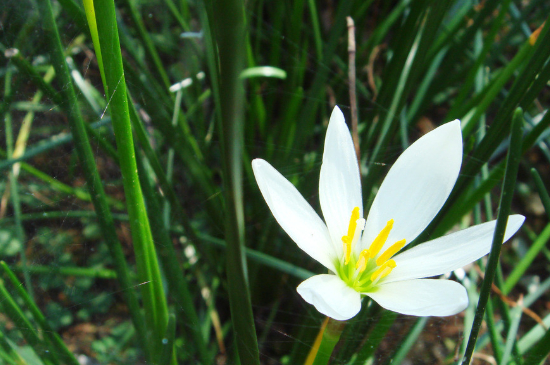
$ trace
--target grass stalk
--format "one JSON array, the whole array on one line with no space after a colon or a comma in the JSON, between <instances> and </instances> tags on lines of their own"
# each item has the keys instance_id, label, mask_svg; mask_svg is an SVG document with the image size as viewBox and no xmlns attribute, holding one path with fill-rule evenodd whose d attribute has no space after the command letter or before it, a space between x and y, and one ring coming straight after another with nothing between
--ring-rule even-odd
<instances>
[{"instance_id":1,"label":"grass stalk","mask_svg":"<svg viewBox=\"0 0 550 365\"><path fill-rule=\"evenodd\" d=\"M244 251L245 243L242 174L243 166L242 154L244 129L243 111L244 101L244 91L242 82L239 78L244 66L245 48L245 30L244 3L240 0L225 0L213 4L213 21L211 25L215 30L214 34L218 50L219 64L219 106L222 137L223 176L225 203L225 237L227 244L226 256L229 298L233 328L233 333L241 363L249 365L259 364L259 353L250 296L246 261Z\"/></svg>"},{"instance_id":2,"label":"grass stalk","mask_svg":"<svg viewBox=\"0 0 550 365\"><path fill-rule=\"evenodd\" d=\"M86 132L83 120L79 110L75 92L65 61L62 45L54 18L50 0L40 2L44 21L44 29L51 44L52 59L61 84L65 85L63 90L67 101L65 105L69 123L88 188L90 192L102 232L111 254L119 282L122 288L140 343L148 344L144 322L135 293L131 290L134 286L131 282L123 251L118 239L114 223L103 188L102 181L97 170L94 157ZM142 347L148 357L149 350L147 346Z\"/></svg>"},{"instance_id":3,"label":"grass stalk","mask_svg":"<svg viewBox=\"0 0 550 365\"><path fill-rule=\"evenodd\" d=\"M311 364L314 365L327 365L331 358L332 353L341 336L343 329L345 328L346 322L338 321L328 317L321 327L322 335L320 332L319 337L320 341L316 341L312 351L316 350L315 358ZM306 361L305 365L309 365L308 361Z\"/></svg>"},{"instance_id":4,"label":"grass stalk","mask_svg":"<svg viewBox=\"0 0 550 365\"><path fill-rule=\"evenodd\" d=\"M496 225L491 249L480 294L473 325L469 335L468 342L462 362L462 364L469 364L471 360L489 297L492 285L496 272L501 249L512 200L521 153L523 114L522 108L518 108L515 112L512 121L510 148L507 157L507 164L499 206Z\"/></svg>"},{"instance_id":5,"label":"grass stalk","mask_svg":"<svg viewBox=\"0 0 550 365\"><path fill-rule=\"evenodd\" d=\"M550 352L550 330L547 330L545 334L533 348L528 352L526 356L525 365L538 365L543 362L543 360L547 357Z\"/></svg>"},{"instance_id":6,"label":"grass stalk","mask_svg":"<svg viewBox=\"0 0 550 365\"><path fill-rule=\"evenodd\" d=\"M0 268L8 278L12 285L23 300L25 304L32 314L34 319L41 329L51 344L55 351L60 357L64 363L72 365L80 365L74 356L69 350L61 338L49 324L29 293L23 286L21 282L17 279L16 275L12 272L4 261L0 261Z\"/></svg>"},{"instance_id":7,"label":"grass stalk","mask_svg":"<svg viewBox=\"0 0 550 365\"><path fill-rule=\"evenodd\" d=\"M17 324L18 329L25 340L34 350L37 355L41 358L45 365L55 365L60 364L59 360L54 352L50 351L45 342L40 338L39 334L25 315L24 312L7 290L2 280L0 280L0 296L2 299L0 307L8 318L12 321Z\"/></svg>"},{"instance_id":8,"label":"grass stalk","mask_svg":"<svg viewBox=\"0 0 550 365\"><path fill-rule=\"evenodd\" d=\"M185 274L180 265L177 259L177 254L173 246L172 241L166 228L159 202L149 180L148 175L143 163L138 159L138 168L144 196L146 200L150 219L153 237L156 243L156 247L171 293L176 298L177 304L177 313L184 326L191 329L193 339L203 365L211 363L211 357L208 353L205 341L202 334L199 317L193 303L193 299L185 278ZM193 347L187 347L186 351L193 352ZM161 354L161 358L165 355ZM166 345L163 345L164 350Z\"/></svg>"},{"instance_id":9,"label":"grass stalk","mask_svg":"<svg viewBox=\"0 0 550 365\"><path fill-rule=\"evenodd\" d=\"M134 249L138 271L138 279L145 285L141 285L142 297L144 304L146 323L153 336L153 340L149 342L152 351L150 359L157 359L160 355L162 337L165 333L168 320L168 310L152 236L139 180L133 139L129 113L128 101L126 89L114 2L110 0L94 0L94 6L96 17L98 34L103 60L107 94L106 98L112 118L127 204Z\"/></svg>"}]
</instances>

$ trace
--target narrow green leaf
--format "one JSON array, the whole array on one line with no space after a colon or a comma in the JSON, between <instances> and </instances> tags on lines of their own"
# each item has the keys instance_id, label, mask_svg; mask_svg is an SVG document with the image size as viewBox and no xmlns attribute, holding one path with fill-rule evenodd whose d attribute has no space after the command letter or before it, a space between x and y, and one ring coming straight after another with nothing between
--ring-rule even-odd
<instances>
[{"instance_id":1,"label":"narrow green leaf","mask_svg":"<svg viewBox=\"0 0 550 365\"><path fill-rule=\"evenodd\" d=\"M535 347L534 347L527 353L525 362L523 363L526 365L538 365L547 357L550 352L550 330L547 330L545 334Z\"/></svg>"},{"instance_id":2,"label":"narrow green leaf","mask_svg":"<svg viewBox=\"0 0 550 365\"><path fill-rule=\"evenodd\" d=\"M158 358L161 347L161 338L165 332L168 319L168 310L156 254L139 180L130 120L125 78L123 69L114 2L110 0L94 0L94 7L96 16L98 33L103 61L107 93L106 98L113 122L113 127L115 134L129 217L134 250L138 269L138 279L144 284L140 286L144 303L147 328L153 333L153 340L147 342L151 347L151 358Z\"/></svg>"},{"instance_id":3,"label":"narrow green leaf","mask_svg":"<svg viewBox=\"0 0 550 365\"><path fill-rule=\"evenodd\" d=\"M65 62L62 45L54 18L50 0L40 2L44 22L44 31L47 39L51 41L52 60L56 69L56 73L64 87L63 91L67 101L65 105L69 124L75 140L77 151L87 183L101 227L104 238L109 248L121 287L125 289L133 287L129 278L129 274L123 251L117 237L116 231L104 191L101 178L98 173L95 161L80 112L71 79ZM135 293L131 290L124 290L123 294L129 307L133 322L141 342L147 345L145 327ZM149 350L146 345L143 350Z\"/></svg>"},{"instance_id":4,"label":"narrow green leaf","mask_svg":"<svg viewBox=\"0 0 550 365\"><path fill-rule=\"evenodd\" d=\"M25 304L33 315L34 319L50 342L53 348L65 364L80 365L74 356L69 350L61 338L49 324L44 316L21 282L17 278L4 261L0 261L0 266L3 271L8 277L12 285L23 300Z\"/></svg>"},{"instance_id":5,"label":"narrow green leaf","mask_svg":"<svg viewBox=\"0 0 550 365\"><path fill-rule=\"evenodd\" d=\"M242 81L238 80L244 65L245 24L244 13L244 3L240 0L225 0L213 3L213 24L219 59L219 106L222 137L223 176L225 203L225 237L227 244L226 260L229 297L234 336L241 364L259 364L259 353L249 291L246 262L244 254L245 243L242 175L243 121L244 94Z\"/></svg>"},{"instance_id":6,"label":"narrow green leaf","mask_svg":"<svg viewBox=\"0 0 550 365\"><path fill-rule=\"evenodd\" d=\"M499 258L512 200L521 154L523 115L521 108L516 108L512 122L510 148L508 153L506 171L503 184L496 225L490 254L486 269L474 320L463 359L462 364L469 364L471 360L489 297L494 277L496 273Z\"/></svg>"},{"instance_id":7,"label":"narrow green leaf","mask_svg":"<svg viewBox=\"0 0 550 365\"><path fill-rule=\"evenodd\" d=\"M541 177L535 168L531 168L531 173L543 205L548 218L550 219L550 196Z\"/></svg>"},{"instance_id":8,"label":"narrow green leaf","mask_svg":"<svg viewBox=\"0 0 550 365\"><path fill-rule=\"evenodd\" d=\"M175 351L174 344L176 325L176 317L172 312L168 318L168 323L164 337L162 339L162 348L161 355L158 362L159 365L169 365L170 363L174 363L172 359L176 359L174 349Z\"/></svg>"},{"instance_id":9,"label":"narrow green leaf","mask_svg":"<svg viewBox=\"0 0 550 365\"><path fill-rule=\"evenodd\" d=\"M339 340L343 330L347 322L338 321L331 318L327 317L327 322L323 325L324 329L322 335L321 340L318 346L316 355L312 365L327 365L331 359L331 356L334 349Z\"/></svg>"}]
</instances>

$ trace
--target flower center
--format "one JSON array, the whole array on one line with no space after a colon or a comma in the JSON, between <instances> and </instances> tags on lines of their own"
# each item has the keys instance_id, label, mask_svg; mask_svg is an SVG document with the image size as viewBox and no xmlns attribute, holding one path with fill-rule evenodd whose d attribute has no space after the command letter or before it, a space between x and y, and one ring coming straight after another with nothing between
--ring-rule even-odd
<instances>
[{"instance_id":1,"label":"flower center","mask_svg":"<svg viewBox=\"0 0 550 365\"><path fill-rule=\"evenodd\" d=\"M365 225L365 219L359 217L359 208L355 207L352 211L347 235L342 237L343 247L343 259L336 264L337 273L349 286L360 292L366 292L372 289L379 281L387 276L396 266L396 262L391 258L407 244L405 239L396 242L380 254L382 248L386 242L393 227L394 219L389 220L386 225L380 232L371 244L369 248L361 251L358 257L354 253L354 248L361 235Z\"/></svg>"}]
</instances>

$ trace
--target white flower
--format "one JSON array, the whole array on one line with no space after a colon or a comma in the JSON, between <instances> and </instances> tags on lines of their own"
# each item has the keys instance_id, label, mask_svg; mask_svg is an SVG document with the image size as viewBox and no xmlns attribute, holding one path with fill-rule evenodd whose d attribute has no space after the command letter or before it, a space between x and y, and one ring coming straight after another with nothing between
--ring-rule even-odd
<instances>
[{"instance_id":1,"label":"white flower","mask_svg":"<svg viewBox=\"0 0 550 365\"><path fill-rule=\"evenodd\" d=\"M460 124L458 120L443 125L420 138L399 157L386 176L365 220L363 216L361 186L358 165L350 134L341 111L336 107L332 113L326 136L319 186L320 202L326 225L291 183L263 159L254 159L252 165L258 185L276 220L301 249L326 267L330 273L313 276L300 284L297 292L320 312L337 320L346 320L356 315L360 310L362 296L369 296L384 308L404 314L420 316L449 316L464 310L468 304L467 292L463 286L454 281L437 279L421 279L440 275L457 269L485 255L490 251L495 221L482 224L426 242L400 254L394 255L420 234L434 218L450 194L459 173L462 160L462 140ZM505 242L523 225L524 216L513 215L508 218Z\"/></svg>"}]
</instances>

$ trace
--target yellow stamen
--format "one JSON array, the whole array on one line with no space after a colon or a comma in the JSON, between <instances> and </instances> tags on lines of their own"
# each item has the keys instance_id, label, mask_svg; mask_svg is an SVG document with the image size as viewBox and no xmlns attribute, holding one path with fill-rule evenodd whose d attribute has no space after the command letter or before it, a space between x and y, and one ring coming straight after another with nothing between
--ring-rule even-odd
<instances>
[{"instance_id":1,"label":"yellow stamen","mask_svg":"<svg viewBox=\"0 0 550 365\"><path fill-rule=\"evenodd\" d=\"M406 243L405 239L398 241L388 248L376 261L376 265L381 265L389 259L396 253L404 247Z\"/></svg>"},{"instance_id":2,"label":"yellow stamen","mask_svg":"<svg viewBox=\"0 0 550 365\"><path fill-rule=\"evenodd\" d=\"M366 268L369 256L369 250L367 249L363 249L365 250L362 250L359 256L358 260L356 264L356 268L357 270L358 268L359 272L363 272Z\"/></svg>"},{"instance_id":3,"label":"yellow stamen","mask_svg":"<svg viewBox=\"0 0 550 365\"><path fill-rule=\"evenodd\" d=\"M394 220L390 219L387 223L385 227L383 228L375 239L370 246L369 252L370 254L370 258L372 258L376 256L379 252L383 246L386 241L393 226Z\"/></svg>"},{"instance_id":4,"label":"yellow stamen","mask_svg":"<svg viewBox=\"0 0 550 365\"><path fill-rule=\"evenodd\" d=\"M379 280L383 278L389 274L392 270L392 269L396 267L396 264L394 260L388 260L374 272L371 276L371 281Z\"/></svg>"},{"instance_id":5,"label":"yellow stamen","mask_svg":"<svg viewBox=\"0 0 550 365\"><path fill-rule=\"evenodd\" d=\"M352 211L349 224L347 236L343 236L342 239L343 243L344 259L346 265L348 264L350 259L352 248L352 244L354 236L356 231L357 225L357 221L360 217L359 216L359 207L355 207Z\"/></svg>"}]
</instances>

